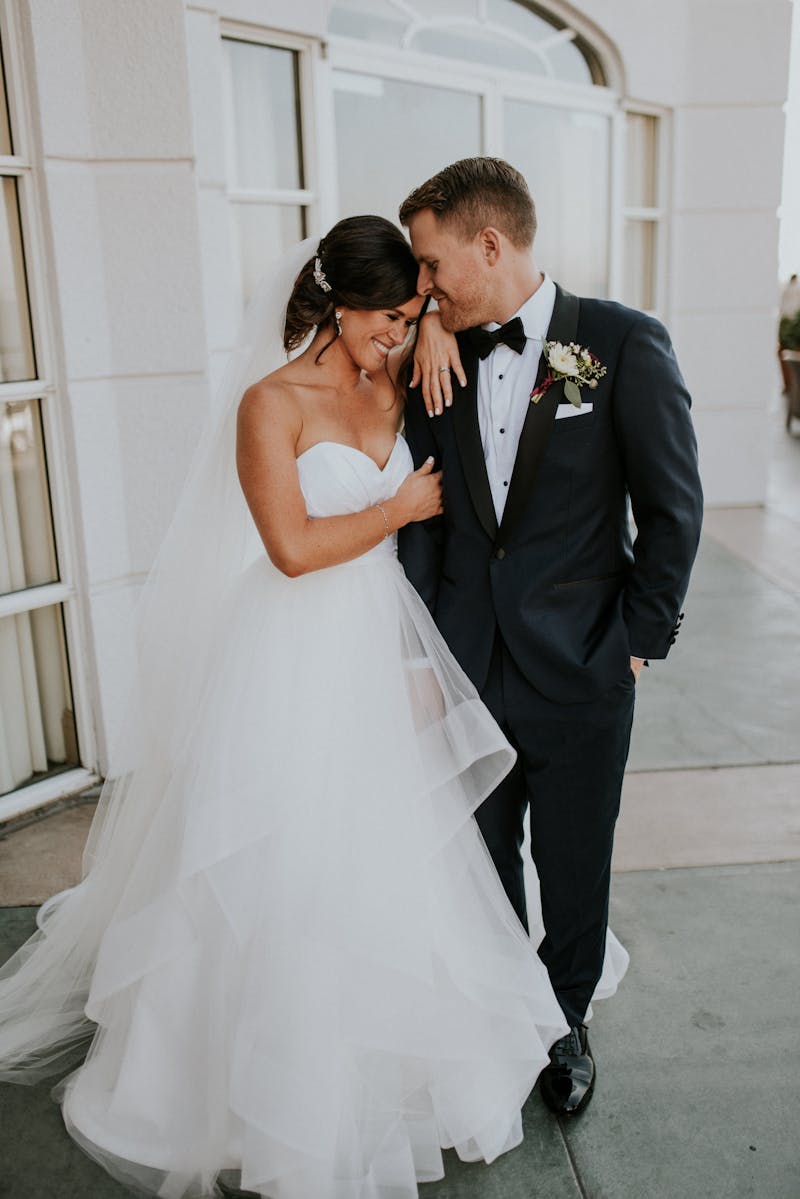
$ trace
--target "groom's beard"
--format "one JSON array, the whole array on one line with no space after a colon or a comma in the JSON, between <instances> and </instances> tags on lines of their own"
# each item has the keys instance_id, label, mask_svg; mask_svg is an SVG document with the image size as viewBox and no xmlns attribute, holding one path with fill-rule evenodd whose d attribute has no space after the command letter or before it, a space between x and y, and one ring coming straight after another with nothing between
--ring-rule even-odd
<instances>
[{"instance_id":1,"label":"groom's beard","mask_svg":"<svg viewBox=\"0 0 800 1199\"><path fill-rule=\"evenodd\" d=\"M491 315L486 315L486 301L477 288L468 285L460 291L457 300L444 293L440 296L434 295L437 301L442 325L445 330L453 333L480 325L492 319Z\"/></svg>"}]
</instances>

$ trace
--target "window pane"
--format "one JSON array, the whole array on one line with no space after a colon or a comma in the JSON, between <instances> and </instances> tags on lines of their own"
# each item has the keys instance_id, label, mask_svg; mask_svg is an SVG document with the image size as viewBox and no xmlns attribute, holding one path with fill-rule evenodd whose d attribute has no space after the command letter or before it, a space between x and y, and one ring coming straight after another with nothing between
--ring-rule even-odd
<instances>
[{"instance_id":1,"label":"window pane","mask_svg":"<svg viewBox=\"0 0 800 1199\"><path fill-rule=\"evenodd\" d=\"M626 121L626 183L625 206L630 207L654 207L657 203L657 118L639 114L628 114Z\"/></svg>"},{"instance_id":2,"label":"window pane","mask_svg":"<svg viewBox=\"0 0 800 1199\"><path fill-rule=\"evenodd\" d=\"M628 220L625 225L624 266L624 302L636 308L651 312L656 308L655 287L655 268L657 227L655 222Z\"/></svg>"},{"instance_id":3,"label":"window pane","mask_svg":"<svg viewBox=\"0 0 800 1199\"><path fill-rule=\"evenodd\" d=\"M604 81L601 77L593 80L591 69L584 55L578 48L574 41L565 41L549 50L548 56L554 78L570 82L588 85L596 83L603 85Z\"/></svg>"},{"instance_id":4,"label":"window pane","mask_svg":"<svg viewBox=\"0 0 800 1199\"><path fill-rule=\"evenodd\" d=\"M455 27L423 29L413 37L411 48L423 53L480 64L524 71L528 76L545 76L549 75L547 58L536 53L526 46L517 44L509 37L495 31Z\"/></svg>"},{"instance_id":5,"label":"window pane","mask_svg":"<svg viewBox=\"0 0 800 1199\"><path fill-rule=\"evenodd\" d=\"M2 46L0 46L0 155L12 155L12 147L5 80L2 57Z\"/></svg>"},{"instance_id":6,"label":"window pane","mask_svg":"<svg viewBox=\"0 0 800 1199\"><path fill-rule=\"evenodd\" d=\"M338 0L333 5L329 21L330 33L388 45L399 46L404 31L408 24L408 19L388 0Z\"/></svg>"},{"instance_id":7,"label":"window pane","mask_svg":"<svg viewBox=\"0 0 800 1199\"><path fill-rule=\"evenodd\" d=\"M38 400L0 403L0 593L7 593L55 581L58 576L53 536L40 413Z\"/></svg>"},{"instance_id":8,"label":"window pane","mask_svg":"<svg viewBox=\"0 0 800 1199\"><path fill-rule=\"evenodd\" d=\"M505 103L505 157L525 174L537 208L538 224L535 252L536 264L573 291L592 296L607 295L609 207L609 155L610 121L604 116L508 99Z\"/></svg>"},{"instance_id":9,"label":"window pane","mask_svg":"<svg viewBox=\"0 0 800 1199\"><path fill-rule=\"evenodd\" d=\"M458 60L523 71L529 75L548 75L576 82L592 83L590 70L582 54L574 44L566 42L540 54L534 47L552 38L559 28L516 0L491 0L484 6L473 0L414 0L403 5L407 13L389 0L335 0L330 21L331 32L354 38L400 47L405 37L411 50Z\"/></svg>"},{"instance_id":10,"label":"window pane","mask_svg":"<svg viewBox=\"0 0 800 1199\"><path fill-rule=\"evenodd\" d=\"M65 647L61 605L0 619L0 795L79 763L75 721Z\"/></svg>"},{"instance_id":11,"label":"window pane","mask_svg":"<svg viewBox=\"0 0 800 1199\"><path fill-rule=\"evenodd\" d=\"M231 187L251 189L296 189L304 187L298 101L298 53L292 50L224 39L228 62L231 128L228 141L231 157L229 180Z\"/></svg>"},{"instance_id":12,"label":"window pane","mask_svg":"<svg viewBox=\"0 0 800 1199\"><path fill-rule=\"evenodd\" d=\"M232 204L232 211L239 248L239 260L241 264L243 298L245 303L251 298L259 281L270 263L282 252L305 237L305 210L296 206L260 204Z\"/></svg>"},{"instance_id":13,"label":"window pane","mask_svg":"<svg viewBox=\"0 0 800 1199\"><path fill-rule=\"evenodd\" d=\"M340 217L371 212L397 222L398 206L411 190L450 162L481 153L481 97L451 90L338 71L334 75Z\"/></svg>"},{"instance_id":14,"label":"window pane","mask_svg":"<svg viewBox=\"0 0 800 1199\"><path fill-rule=\"evenodd\" d=\"M36 370L33 349L16 185L16 179L4 178L0 195L0 382L17 381L34 378Z\"/></svg>"}]
</instances>

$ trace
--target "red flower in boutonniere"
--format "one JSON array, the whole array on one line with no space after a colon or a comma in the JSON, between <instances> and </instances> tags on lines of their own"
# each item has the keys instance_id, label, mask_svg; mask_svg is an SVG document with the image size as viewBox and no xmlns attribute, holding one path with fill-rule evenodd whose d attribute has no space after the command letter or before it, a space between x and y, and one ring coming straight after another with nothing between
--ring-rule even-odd
<instances>
[{"instance_id":1,"label":"red flower in boutonniere","mask_svg":"<svg viewBox=\"0 0 800 1199\"><path fill-rule=\"evenodd\" d=\"M573 342L565 345L559 342L549 342L545 340L543 344L543 351L547 365L547 372L541 383L531 391L530 400L535 404L545 394L554 383L564 380L564 391L568 400L576 407L581 407L580 388L584 386L595 390L599 381L607 372L597 357L588 350Z\"/></svg>"}]
</instances>

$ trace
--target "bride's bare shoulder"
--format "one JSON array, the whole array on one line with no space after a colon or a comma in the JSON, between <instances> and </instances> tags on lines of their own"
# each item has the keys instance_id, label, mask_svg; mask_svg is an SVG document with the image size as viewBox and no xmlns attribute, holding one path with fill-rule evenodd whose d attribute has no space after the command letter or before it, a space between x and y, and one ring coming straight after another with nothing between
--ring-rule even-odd
<instances>
[{"instance_id":1,"label":"bride's bare shoulder","mask_svg":"<svg viewBox=\"0 0 800 1199\"><path fill-rule=\"evenodd\" d=\"M238 425L240 434L250 435L279 430L298 435L302 427L302 416L298 393L298 385L290 368L292 364L287 364L249 386L240 400L238 411Z\"/></svg>"}]
</instances>

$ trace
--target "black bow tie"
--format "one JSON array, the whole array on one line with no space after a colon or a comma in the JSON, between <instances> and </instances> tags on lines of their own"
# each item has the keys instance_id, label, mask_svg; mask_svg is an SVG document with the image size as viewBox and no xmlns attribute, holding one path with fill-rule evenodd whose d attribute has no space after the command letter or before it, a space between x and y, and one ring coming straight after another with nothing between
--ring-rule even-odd
<instances>
[{"instance_id":1,"label":"black bow tie","mask_svg":"<svg viewBox=\"0 0 800 1199\"><path fill-rule=\"evenodd\" d=\"M499 343L503 343L519 354L524 351L526 340L523 323L520 317L516 316L497 329L491 332L480 328L471 329L469 333L470 339L475 347L479 356L483 360L494 350Z\"/></svg>"}]
</instances>

